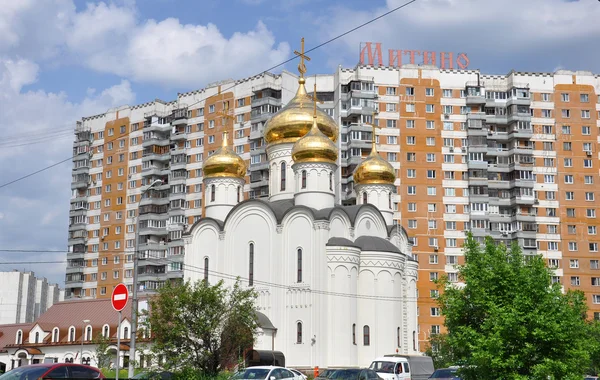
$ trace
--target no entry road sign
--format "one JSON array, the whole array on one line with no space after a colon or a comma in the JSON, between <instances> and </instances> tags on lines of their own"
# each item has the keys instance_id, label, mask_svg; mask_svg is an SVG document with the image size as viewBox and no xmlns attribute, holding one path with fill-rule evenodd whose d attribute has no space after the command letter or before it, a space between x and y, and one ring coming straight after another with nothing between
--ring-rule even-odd
<instances>
[{"instance_id":1,"label":"no entry road sign","mask_svg":"<svg viewBox=\"0 0 600 380\"><path fill-rule=\"evenodd\" d=\"M119 283L113 290L111 301L113 308L117 311L122 311L125 307L128 301L129 297L129 293L127 287L123 283Z\"/></svg>"}]
</instances>

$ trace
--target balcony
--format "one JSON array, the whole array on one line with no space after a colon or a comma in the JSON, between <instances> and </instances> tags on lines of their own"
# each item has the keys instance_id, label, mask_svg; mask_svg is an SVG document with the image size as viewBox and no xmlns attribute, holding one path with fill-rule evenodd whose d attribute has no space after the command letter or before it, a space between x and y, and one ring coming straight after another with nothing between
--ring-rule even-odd
<instances>
[{"instance_id":1,"label":"balcony","mask_svg":"<svg viewBox=\"0 0 600 380\"><path fill-rule=\"evenodd\" d=\"M183 141L187 140L188 133L179 131L178 132L172 133L170 136L171 141L175 142L179 141Z\"/></svg>"},{"instance_id":2,"label":"balcony","mask_svg":"<svg viewBox=\"0 0 600 380\"><path fill-rule=\"evenodd\" d=\"M149 161L158 161L162 162L171 160L170 159L170 151L165 151L167 152L160 153L156 151L144 151L143 154L142 158L142 162Z\"/></svg>"},{"instance_id":3,"label":"balcony","mask_svg":"<svg viewBox=\"0 0 600 380\"><path fill-rule=\"evenodd\" d=\"M91 180L91 178L89 174L81 174L73 175L71 186L71 189L76 189L87 188Z\"/></svg>"},{"instance_id":4,"label":"balcony","mask_svg":"<svg viewBox=\"0 0 600 380\"><path fill-rule=\"evenodd\" d=\"M83 282L85 281L85 276L82 274L76 273L74 274L67 274L65 278L65 287L75 288L79 288L83 286Z\"/></svg>"},{"instance_id":5,"label":"balcony","mask_svg":"<svg viewBox=\"0 0 600 380\"><path fill-rule=\"evenodd\" d=\"M253 108L258 107L264 105L272 105L277 107L281 106L282 102L281 99L270 97L266 96L268 97L257 98L253 99L252 100L251 104Z\"/></svg>"},{"instance_id":6,"label":"balcony","mask_svg":"<svg viewBox=\"0 0 600 380\"><path fill-rule=\"evenodd\" d=\"M267 160L255 163L251 163L250 166L250 171L260 170L264 170L268 169L269 164Z\"/></svg>"},{"instance_id":7,"label":"balcony","mask_svg":"<svg viewBox=\"0 0 600 380\"><path fill-rule=\"evenodd\" d=\"M142 147L145 148L153 146L151 145L165 146L169 146L170 144L170 140L168 136L162 136L155 134L152 135L148 137L144 136L144 138L142 142Z\"/></svg>"},{"instance_id":8,"label":"balcony","mask_svg":"<svg viewBox=\"0 0 600 380\"><path fill-rule=\"evenodd\" d=\"M187 124L188 112L188 108L186 107L182 107L172 111L170 118L171 118L171 125L176 125Z\"/></svg>"},{"instance_id":9,"label":"balcony","mask_svg":"<svg viewBox=\"0 0 600 380\"><path fill-rule=\"evenodd\" d=\"M351 95L353 98L368 99L373 99L377 98L378 94L373 90L351 90Z\"/></svg>"}]
</instances>

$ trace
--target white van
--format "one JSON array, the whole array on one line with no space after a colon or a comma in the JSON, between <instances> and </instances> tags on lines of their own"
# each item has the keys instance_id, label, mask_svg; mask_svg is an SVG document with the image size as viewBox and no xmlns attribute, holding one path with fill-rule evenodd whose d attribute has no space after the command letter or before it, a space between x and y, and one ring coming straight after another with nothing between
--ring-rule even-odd
<instances>
[{"instance_id":1,"label":"white van","mask_svg":"<svg viewBox=\"0 0 600 380\"><path fill-rule=\"evenodd\" d=\"M434 372L434 368L432 358L427 356L413 355L407 355L393 354L378 358L373 361L369 368L373 370L382 378L386 380L426 380Z\"/></svg>"}]
</instances>

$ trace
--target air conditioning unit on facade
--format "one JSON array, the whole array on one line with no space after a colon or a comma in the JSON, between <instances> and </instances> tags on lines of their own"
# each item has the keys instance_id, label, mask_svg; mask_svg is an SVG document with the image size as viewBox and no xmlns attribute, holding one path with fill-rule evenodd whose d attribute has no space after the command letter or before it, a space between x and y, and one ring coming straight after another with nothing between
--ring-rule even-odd
<instances>
[{"instance_id":1,"label":"air conditioning unit on facade","mask_svg":"<svg viewBox=\"0 0 600 380\"><path fill-rule=\"evenodd\" d=\"M445 113L444 116L445 119L449 119L449 114Z\"/></svg>"},{"instance_id":2,"label":"air conditioning unit on facade","mask_svg":"<svg viewBox=\"0 0 600 380\"><path fill-rule=\"evenodd\" d=\"M591 157L592 156L592 152L590 151L586 151L586 156Z\"/></svg>"},{"instance_id":3,"label":"air conditioning unit on facade","mask_svg":"<svg viewBox=\"0 0 600 380\"><path fill-rule=\"evenodd\" d=\"M449 147L449 152L452 152L450 153L454 152L454 147Z\"/></svg>"}]
</instances>

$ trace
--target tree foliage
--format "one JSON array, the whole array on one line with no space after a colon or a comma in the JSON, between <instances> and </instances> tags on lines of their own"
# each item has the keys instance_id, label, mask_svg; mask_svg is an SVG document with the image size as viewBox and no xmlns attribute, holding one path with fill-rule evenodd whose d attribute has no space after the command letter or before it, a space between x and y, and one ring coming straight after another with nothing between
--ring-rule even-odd
<instances>
[{"instance_id":1,"label":"tree foliage","mask_svg":"<svg viewBox=\"0 0 600 380\"><path fill-rule=\"evenodd\" d=\"M551 273L541 256L524 256L518 246L514 245L509 249L502 245L498 245L488 237L483 248L470 234L465 242L465 264L459 268L459 277L464 286L457 286L444 279L440 284L444 289L439 302L448 332L442 342L447 357L451 357L455 364L462 366L460 371L464 379L580 379L591 364L590 352L595 349L596 341L591 333L594 325L586 320L586 304L584 294L579 291L562 292L560 284L551 282Z\"/></svg>"},{"instance_id":2,"label":"tree foliage","mask_svg":"<svg viewBox=\"0 0 600 380\"><path fill-rule=\"evenodd\" d=\"M98 368L108 369L112 356L108 349L109 344L110 342L110 338L106 337L100 332L96 336L92 342L97 345L93 354L94 359L97 364Z\"/></svg>"},{"instance_id":3,"label":"tree foliage","mask_svg":"<svg viewBox=\"0 0 600 380\"><path fill-rule=\"evenodd\" d=\"M222 364L236 362L238 355L253 344L257 326L255 305L256 293L251 289L242 289L238 281L230 289L221 281L212 286L204 280L193 284L189 282L165 286L149 302L149 313L144 320L145 328L150 331L154 343L152 349L155 355L164 358L163 366L168 369L182 370L187 366L201 371L207 375L216 375L221 369Z\"/></svg>"}]
</instances>

